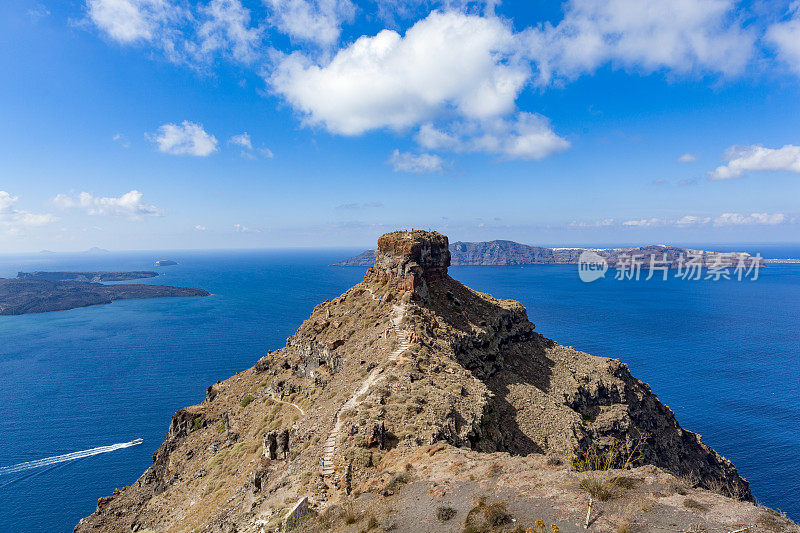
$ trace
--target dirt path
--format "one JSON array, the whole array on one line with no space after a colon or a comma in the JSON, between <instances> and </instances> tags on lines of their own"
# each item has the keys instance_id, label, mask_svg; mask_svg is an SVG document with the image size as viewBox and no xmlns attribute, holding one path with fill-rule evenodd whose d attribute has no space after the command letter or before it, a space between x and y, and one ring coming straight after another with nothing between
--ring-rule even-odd
<instances>
[{"instance_id":1,"label":"dirt path","mask_svg":"<svg viewBox=\"0 0 800 533\"><path fill-rule=\"evenodd\" d=\"M370 387L383 377L384 365L379 365L369 373L359 388L340 408L337 412L334 419L334 427L324 444L321 468L321 472L324 477L332 476L335 472L335 454L339 435L343 422L340 415L344 411L360 404L360 397L368 391ZM400 354L410 347L410 341L408 337L408 333L399 327L404 315L405 309L402 305L395 305L392 310L391 323L391 328L399 342L398 347L389 354L388 361L396 361ZM371 296L376 299L371 289L367 288Z\"/></svg>"},{"instance_id":2,"label":"dirt path","mask_svg":"<svg viewBox=\"0 0 800 533\"><path fill-rule=\"evenodd\" d=\"M288 405L294 408L300 412L301 416L305 416L305 411L298 405L291 402L287 402L276 398L274 393L271 389L268 392L272 400L277 403L282 404Z\"/></svg>"}]
</instances>

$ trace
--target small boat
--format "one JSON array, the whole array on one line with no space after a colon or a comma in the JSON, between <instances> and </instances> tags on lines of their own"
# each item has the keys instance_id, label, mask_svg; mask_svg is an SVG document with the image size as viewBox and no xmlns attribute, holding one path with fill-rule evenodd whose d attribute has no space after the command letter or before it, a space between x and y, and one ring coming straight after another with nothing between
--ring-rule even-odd
<instances>
[{"instance_id":1,"label":"small boat","mask_svg":"<svg viewBox=\"0 0 800 533\"><path fill-rule=\"evenodd\" d=\"M143 443L143 439L142 438L138 438L129 442L129 445L133 446L142 444Z\"/></svg>"}]
</instances>

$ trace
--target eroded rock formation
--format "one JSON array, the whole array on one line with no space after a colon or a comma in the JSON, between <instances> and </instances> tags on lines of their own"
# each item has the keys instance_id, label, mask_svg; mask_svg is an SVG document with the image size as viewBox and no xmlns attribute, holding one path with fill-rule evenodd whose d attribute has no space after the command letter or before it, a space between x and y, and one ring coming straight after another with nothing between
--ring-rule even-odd
<instances>
[{"instance_id":1,"label":"eroded rock formation","mask_svg":"<svg viewBox=\"0 0 800 533\"><path fill-rule=\"evenodd\" d=\"M698 435L680 427L672 412L618 360L592 356L558 344L536 333L522 304L478 293L449 277L448 238L435 232L394 232L381 237L374 264L362 282L337 298L319 304L281 350L271 351L248 370L210 387L202 404L177 411L150 468L135 484L100 502L96 513L80 522L76 530L128 531L132 528L265 531L283 528L292 503L308 497L308 516L335 512L337 502L353 501L350 493L372 493L373 498L403 498L403 484L414 480L424 486L408 497L417 502L421 493L439 502L447 492L433 489L458 477L466 502L485 494L487 486L500 495L504 486L531 481L525 508L560 509L558 517L585 514L564 502L586 500L568 458L590 447L632 446L642 440L636 468L625 474L643 487L636 498L660 498L679 490L665 487L693 480L681 490L713 500L709 488L721 493L715 503L735 507L739 523L758 514L757 508L728 499L751 500L750 488L731 463L703 443ZM679 523L684 509L666 509L647 523L666 525ZM384 500L369 498L369 512L377 512ZM434 521L438 530L460 530L461 522L450 527ZM561 496L555 497L546 483L554 483ZM338 514L329 519L347 529ZM547 457L561 458L552 466ZM398 507L387 500L386 509Z\"/></svg>"}]
</instances>

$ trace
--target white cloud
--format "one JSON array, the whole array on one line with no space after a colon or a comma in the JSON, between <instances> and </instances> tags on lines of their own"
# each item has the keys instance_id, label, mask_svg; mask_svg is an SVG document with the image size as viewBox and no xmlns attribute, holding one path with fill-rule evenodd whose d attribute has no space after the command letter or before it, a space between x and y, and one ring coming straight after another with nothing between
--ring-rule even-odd
<instances>
[{"instance_id":1,"label":"white cloud","mask_svg":"<svg viewBox=\"0 0 800 533\"><path fill-rule=\"evenodd\" d=\"M715 180L736 178L741 176L747 171L787 171L800 173L800 146L786 145L778 149L766 148L760 145L750 146L733 146L726 152L725 157L727 164L718 167L713 171L709 173L709 178Z\"/></svg>"},{"instance_id":2,"label":"white cloud","mask_svg":"<svg viewBox=\"0 0 800 533\"><path fill-rule=\"evenodd\" d=\"M0 228L4 228L6 233L11 234L19 234L26 228L42 226L55 222L57 218L50 214L38 214L23 210L16 207L19 198L5 191L0 190Z\"/></svg>"},{"instance_id":3,"label":"white cloud","mask_svg":"<svg viewBox=\"0 0 800 533\"><path fill-rule=\"evenodd\" d=\"M218 54L225 54L242 63L252 63L258 56L263 32L262 28L250 27L250 11L242 5L241 0L211 0L206 6L200 8L200 13L206 17L197 30L198 44L197 54L206 61Z\"/></svg>"},{"instance_id":4,"label":"white cloud","mask_svg":"<svg viewBox=\"0 0 800 533\"><path fill-rule=\"evenodd\" d=\"M205 226L201 225L198 225L194 226L194 229L198 231L206 231L207 229Z\"/></svg>"},{"instance_id":5,"label":"white cloud","mask_svg":"<svg viewBox=\"0 0 800 533\"><path fill-rule=\"evenodd\" d=\"M264 28L251 26L251 12L241 4L241 0L211 0L206 4L192 4L179 0L85 0L88 20L112 39L123 45L144 42L159 48L170 61L186 64L199 69L219 56L226 57L245 64L252 63L260 55Z\"/></svg>"},{"instance_id":6,"label":"white cloud","mask_svg":"<svg viewBox=\"0 0 800 533\"><path fill-rule=\"evenodd\" d=\"M607 218L594 222L590 222L573 220L568 226L572 228L608 227L613 226L615 222L615 218Z\"/></svg>"},{"instance_id":7,"label":"white cloud","mask_svg":"<svg viewBox=\"0 0 800 533\"><path fill-rule=\"evenodd\" d=\"M800 1L795 0L791 5L790 10L791 15L787 20L774 24L767 29L766 36L766 41L774 47L777 51L778 57L788 65L793 70L800 76Z\"/></svg>"},{"instance_id":8,"label":"white cloud","mask_svg":"<svg viewBox=\"0 0 800 533\"><path fill-rule=\"evenodd\" d=\"M418 22L402 36L395 31L385 30L373 37L362 37L339 52L325 65L314 64L307 56L296 52L281 58L270 80L273 90L304 114L306 123L325 126L331 132L347 135L356 135L379 128L403 129L429 121L448 110L468 119L484 119L506 114L514 110L516 98L528 79L530 67L517 54L514 34L507 24L496 18L491 19L451 12L432 12L428 17Z\"/></svg>"},{"instance_id":9,"label":"white cloud","mask_svg":"<svg viewBox=\"0 0 800 533\"><path fill-rule=\"evenodd\" d=\"M87 9L90 20L110 37L118 42L126 44L138 41L151 41L157 38L158 34L166 31L167 26L184 18L186 14L183 10L169 0L87 0Z\"/></svg>"},{"instance_id":10,"label":"white cloud","mask_svg":"<svg viewBox=\"0 0 800 533\"><path fill-rule=\"evenodd\" d=\"M355 5L349 0L265 0L264 3L272 10L271 22L282 32L293 38L323 46L329 46L335 44L339 39L343 22L352 20L355 14Z\"/></svg>"},{"instance_id":11,"label":"white cloud","mask_svg":"<svg viewBox=\"0 0 800 533\"><path fill-rule=\"evenodd\" d=\"M683 163L687 163L696 161L698 158L697 154L686 153L678 157L677 161Z\"/></svg>"},{"instance_id":12,"label":"white cloud","mask_svg":"<svg viewBox=\"0 0 800 533\"><path fill-rule=\"evenodd\" d=\"M188 121L184 121L179 125L170 123L160 126L157 134L147 135L149 139L157 144L159 151L174 155L188 155L204 157L218 151L218 142L216 138L205 131L202 125Z\"/></svg>"},{"instance_id":13,"label":"white cloud","mask_svg":"<svg viewBox=\"0 0 800 533\"><path fill-rule=\"evenodd\" d=\"M116 142L126 149L130 147L130 142L124 134L120 133L116 133L112 138L113 141Z\"/></svg>"},{"instance_id":14,"label":"white cloud","mask_svg":"<svg viewBox=\"0 0 800 533\"><path fill-rule=\"evenodd\" d=\"M422 154L416 154L394 150L394 151L388 162L392 164L394 171L399 172L410 172L415 173L434 172L438 172L442 170L444 163L443 159L437 155L424 153Z\"/></svg>"},{"instance_id":15,"label":"white cloud","mask_svg":"<svg viewBox=\"0 0 800 533\"><path fill-rule=\"evenodd\" d=\"M52 13L42 4L38 4L27 11L28 16L34 21L37 21L50 15Z\"/></svg>"},{"instance_id":16,"label":"white cloud","mask_svg":"<svg viewBox=\"0 0 800 533\"><path fill-rule=\"evenodd\" d=\"M628 227L648 227L665 225L667 222L666 220L657 218L651 218L647 219L630 220L622 222L622 225Z\"/></svg>"},{"instance_id":17,"label":"white cloud","mask_svg":"<svg viewBox=\"0 0 800 533\"><path fill-rule=\"evenodd\" d=\"M237 145L248 150L253 150L253 147L250 135L246 132L238 135L232 136L229 142L233 144Z\"/></svg>"},{"instance_id":18,"label":"white cloud","mask_svg":"<svg viewBox=\"0 0 800 533\"><path fill-rule=\"evenodd\" d=\"M228 142L241 148L241 156L248 159L256 159L259 154L264 158L271 159L275 156L270 149L265 147L255 148L252 141L251 137L246 131L241 134L235 135L230 138Z\"/></svg>"},{"instance_id":19,"label":"white cloud","mask_svg":"<svg viewBox=\"0 0 800 533\"><path fill-rule=\"evenodd\" d=\"M769 213L753 213L749 215L743 215L735 213L724 213L714 219L714 226L749 225L776 225L781 224L787 221L787 217L781 213L767 214Z\"/></svg>"},{"instance_id":20,"label":"white cloud","mask_svg":"<svg viewBox=\"0 0 800 533\"><path fill-rule=\"evenodd\" d=\"M238 224L234 224L234 231L238 233L260 233L260 230L256 229L253 229L244 225L240 224L236 223Z\"/></svg>"},{"instance_id":21,"label":"white cloud","mask_svg":"<svg viewBox=\"0 0 800 533\"><path fill-rule=\"evenodd\" d=\"M711 72L726 74L739 74L753 56L755 38L752 33L742 28L736 9L736 0L675 0L668 2L661 0L569 0L565 5L565 17L555 26L547 23L540 27L528 29L524 32L532 58L539 65L538 82L544 85L555 79L573 79L584 73L590 73L606 63L618 68L637 68L649 72L664 69L680 73Z\"/></svg>"},{"instance_id":22,"label":"white cloud","mask_svg":"<svg viewBox=\"0 0 800 533\"><path fill-rule=\"evenodd\" d=\"M416 137L417 142L423 147L430 150L448 150L458 152L481 152L519 159L541 159L549 155L568 149L571 144L553 132L548 119L542 115L520 112L513 119L495 118L481 121L457 122L449 125L447 131L435 128L431 123L423 124Z\"/></svg>"},{"instance_id":23,"label":"white cloud","mask_svg":"<svg viewBox=\"0 0 800 533\"><path fill-rule=\"evenodd\" d=\"M142 203L142 193L136 190L132 190L118 197L96 197L87 192L81 192L77 197L64 194L59 194L52 200L55 205L63 209L79 209L90 215L111 216L120 216L135 219L139 219L144 216L162 216L163 212L155 206Z\"/></svg>"},{"instance_id":24,"label":"white cloud","mask_svg":"<svg viewBox=\"0 0 800 533\"><path fill-rule=\"evenodd\" d=\"M675 221L675 225L682 226L686 226L703 225L709 223L712 219L709 217L704 217L689 215L687 215Z\"/></svg>"},{"instance_id":25,"label":"white cloud","mask_svg":"<svg viewBox=\"0 0 800 533\"><path fill-rule=\"evenodd\" d=\"M622 222L621 226L629 228L647 228L663 226L674 226L680 228L690 228L700 226L706 226L710 224L717 227L755 225L776 225L786 223L793 223L797 221L781 213L753 213L749 215L744 215L736 213L724 213L715 217L709 216L686 215L678 219L658 218L657 217L627 220ZM614 226L615 222L612 217L594 222L578 221L572 221L568 226L574 228L592 228Z\"/></svg>"}]
</instances>

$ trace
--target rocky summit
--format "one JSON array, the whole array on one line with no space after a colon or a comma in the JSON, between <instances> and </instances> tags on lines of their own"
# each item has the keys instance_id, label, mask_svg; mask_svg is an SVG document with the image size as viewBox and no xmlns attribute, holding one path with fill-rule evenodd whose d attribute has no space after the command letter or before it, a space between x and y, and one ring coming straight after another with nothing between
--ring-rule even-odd
<instances>
[{"instance_id":1,"label":"rocky summit","mask_svg":"<svg viewBox=\"0 0 800 533\"><path fill-rule=\"evenodd\" d=\"M154 454L153 463L135 483L98 500L96 512L79 523L75 531L356 531L729 531L748 526L768 531L798 531L797 526L779 513L753 504L749 485L730 462L703 443L700 436L681 427L670 410L618 360L591 356L538 335L522 304L473 291L447 275L451 257L446 236L434 232L398 231L380 237L374 263L362 282L335 299L320 303L282 349L269 352L248 370L208 387L203 403L182 409L173 416L165 441Z\"/></svg>"}]
</instances>

